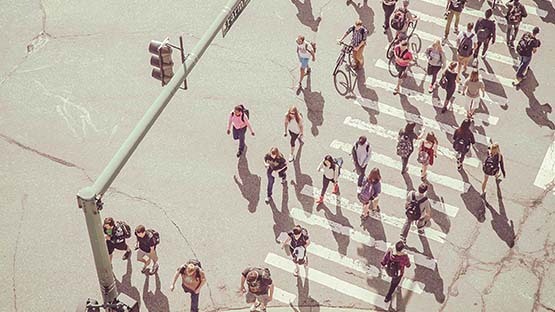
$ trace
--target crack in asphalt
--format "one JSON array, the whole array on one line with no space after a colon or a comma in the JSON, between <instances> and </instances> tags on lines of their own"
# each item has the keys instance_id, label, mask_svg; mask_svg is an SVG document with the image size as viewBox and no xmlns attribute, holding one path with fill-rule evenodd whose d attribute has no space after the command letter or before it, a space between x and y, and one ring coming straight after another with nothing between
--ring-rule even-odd
<instances>
[{"instance_id":1,"label":"crack in asphalt","mask_svg":"<svg viewBox=\"0 0 555 312\"><path fill-rule=\"evenodd\" d=\"M25 213L25 209L27 202L28 194L24 193L21 202L21 214L18 226L17 234L16 238L14 251L13 256L13 260L12 271L13 269L12 278L12 288L14 304L14 311L16 312L18 311L17 302L17 297L16 278L17 256L18 247L21 236L21 229L24 218Z\"/></svg>"}]
</instances>

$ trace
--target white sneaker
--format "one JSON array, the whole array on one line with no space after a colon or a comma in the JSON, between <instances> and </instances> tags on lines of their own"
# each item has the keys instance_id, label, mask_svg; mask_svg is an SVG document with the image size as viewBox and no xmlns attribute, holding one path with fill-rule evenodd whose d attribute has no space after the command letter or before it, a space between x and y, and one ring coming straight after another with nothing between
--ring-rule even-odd
<instances>
[{"instance_id":1,"label":"white sneaker","mask_svg":"<svg viewBox=\"0 0 555 312\"><path fill-rule=\"evenodd\" d=\"M362 187L361 186L357 186L357 194L360 194L362 190Z\"/></svg>"},{"instance_id":2,"label":"white sneaker","mask_svg":"<svg viewBox=\"0 0 555 312\"><path fill-rule=\"evenodd\" d=\"M265 199L265 203L268 204L270 203L271 199L271 197L266 197Z\"/></svg>"},{"instance_id":3,"label":"white sneaker","mask_svg":"<svg viewBox=\"0 0 555 312\"><path fill-rule=\"evenodd\" d=\"M294 161L294 157L291 153L288 160L290 161L288 162L293 162Z\"/></svg>"}]
</instances>

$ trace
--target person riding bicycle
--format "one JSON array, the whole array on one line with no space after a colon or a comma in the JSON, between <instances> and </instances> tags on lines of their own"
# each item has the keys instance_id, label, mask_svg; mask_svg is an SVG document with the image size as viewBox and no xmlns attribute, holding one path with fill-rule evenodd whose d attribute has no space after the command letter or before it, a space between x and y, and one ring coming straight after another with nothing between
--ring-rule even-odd
<instances>
[{"instance_id":1,"label":"person riding bicycle","mask_svg":"<svg viewBox=\"0 0 555 312\"><path fill-rule=\"evenodd\" d=\"M411 24L416 21L418 17L410 12L408 8L409 4L409 0L403 0L402 7L398 8L394 11L393 16L391 20L391 27L397 31L395 38L397 40L405 40L407 37L407 32Z\"/></svg>"},{"instance_id":2,"label":"person riding bicycle","mask_svg":"<svg viewBox=\"0 0 555 312\"><path fill-rule=\"evenodd\" d=\"M361 20L357 20L353 26L349 27L342 37L338 39L338 43L342 42L345 37L351 33L352 33L351 45L353 48L353 57L355 61L354 68L356 69L362 67L364 63L363 53L366 42L368 31Z\"/></svg>"}]
</instances>

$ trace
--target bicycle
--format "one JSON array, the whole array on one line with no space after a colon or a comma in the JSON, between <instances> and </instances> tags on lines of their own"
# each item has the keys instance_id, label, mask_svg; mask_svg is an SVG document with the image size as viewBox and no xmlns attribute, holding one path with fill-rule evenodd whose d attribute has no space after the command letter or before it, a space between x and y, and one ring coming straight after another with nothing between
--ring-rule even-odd
<instances>
[{"instance_id":1,"label":"bicycle","mask_svg":"<svg viewBox=\"0 0 555 312\"><path fill-rule=\"evenodd\" d=\"M386 51L386 59L389 59L393 57L393 50L396 45L401 41L400 36L401 36L401 32L397 32L396 36L395 37L390 43ZM421 46L421 41L417 34L413 34L417 26L418 22L418 20L413 21L415 22L410 22L406 32L404 40L405 40L409 41L412 37L414 35L418 37L419 41L419 45ZM418 50L419 52L421 47L419 47Z\"/></svg>"},{"instance_id":2,"label":"bicycle","mask_svg":"<svg viewBox=\"0 0 555 312\"><path fill-rule=\"evenodd\" d=\"M339 43L342 47L333 72L334 82L335 88L340 95L344 96L353 91L356 84L356 78L357 74L352 67L353 50L353 46L346 44L341 41ZM346 72L340 67L343 65L345 65Z\"/></svg>"}]
</instances>

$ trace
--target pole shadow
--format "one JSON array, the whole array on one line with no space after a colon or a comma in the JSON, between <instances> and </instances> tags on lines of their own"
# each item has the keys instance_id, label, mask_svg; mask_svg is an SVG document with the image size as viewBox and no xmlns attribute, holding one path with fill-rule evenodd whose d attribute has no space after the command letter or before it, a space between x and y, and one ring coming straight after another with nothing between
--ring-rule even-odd
<instances>
[{"instance_id":1,"label":"pole shadow","mask_svg":"<svg viewBox=\"0 0 555 312\"><path fill-rule=\"evenodd\" d=\"M311 75L307 76L306 88L302 89L303 94L305 103L307 107L307 117L312 124L311 128L311 132L314 136L318 136L319 132L318 127L323 125L324 119L323 114L325 101L323 96L322 96L321 92L315 91L313 92L311 88Z\"/></svg>"},{"instance_id":2,"label":"pole shadow","mask_svg":"<svg viewBox=\"0 0 555 312\"><path fill-rule=\"evenodd\" d=\"M313 32L317 32L320 23L322 19L320 16L315 19L314 17L312 5L311 0L305 0L302 2L299 0L290 0L296 7L298 12L297 17L302 24L310 28Z\"/></svg>"},{"instance_id":3,"label":"pole shadow","mask_svg":"<svg viewBox=\"0 0 555 312\"><path fill-rule=\"evenodd\" d=\"M158 272L155 275L155 292L149 291L149 282L150 278L147 274L143 289L143 299L145 306L148 311L165 312L170 312L169 305L169 301L166 295L163 294L161 290L161 285L160 278Z\"/></svg>"},{"instance_id":4,"label":"pole shadow","mask_svg":"<svg viewBox=\"0 0 555 312\"><path fill-rule=\"evenodd\" d=\"M255 174L251 173L250 168L249 170L248 160L246 156L247 152L247 148L245 148L244 152L239 158L238 165L237 165L239 176L234 175L233 178L240 191L242 196L248 201L248 211L252 213L256 212L257 207L260 199L261 177Z\"/></svg>"}]
</instances>

